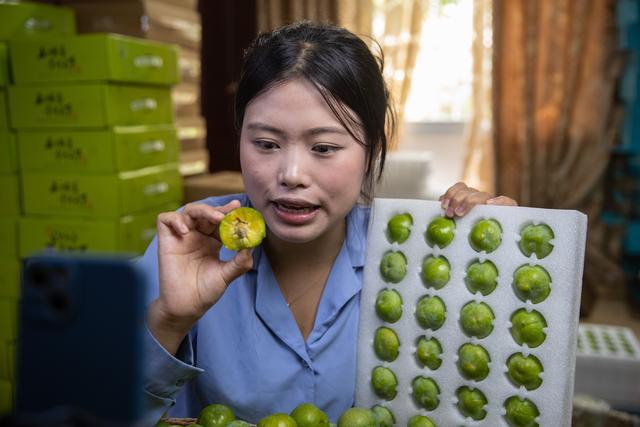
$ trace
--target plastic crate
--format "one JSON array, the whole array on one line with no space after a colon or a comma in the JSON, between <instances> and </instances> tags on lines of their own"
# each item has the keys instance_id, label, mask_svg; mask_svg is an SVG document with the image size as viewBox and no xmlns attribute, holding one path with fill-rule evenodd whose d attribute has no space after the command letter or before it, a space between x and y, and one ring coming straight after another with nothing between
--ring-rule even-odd
<instances>
[{"instance_id":1,"label":"plastic crate","mask_svg":"<svg viewBox=\"0 0 640 427\"><path fill-rule=\"evenodd\" d=\"M576 359L575 392L594 396L605 400L615 407L636 410L640 409L640 344L631 329L624 327L604 325L586 324L579 324Z\"/></svg>"}]
</instances>

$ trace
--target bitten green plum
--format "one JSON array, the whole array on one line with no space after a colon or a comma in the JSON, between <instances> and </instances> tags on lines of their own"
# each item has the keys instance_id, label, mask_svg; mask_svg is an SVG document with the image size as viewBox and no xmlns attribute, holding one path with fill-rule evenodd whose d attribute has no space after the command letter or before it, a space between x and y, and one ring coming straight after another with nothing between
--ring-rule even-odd
<instances>
[{"instance_id":1,"label":"bitten green plum","mask_svg":"<svg viewBox=\"0 0 640 427\"><path fill-rule=\"evenodd\" d=\"M470 417L476 421L484 419L487 415L487 411L484 408L488 402L483 392L476 388L474 389L464 386L457 389L456 393L458 400L457 406L462 415L466 417Z\"/></svg>"},{"instance_id":2,"label":"bitten green plum","mask_svg":"<svg viewBox=\"0 0 640 427\"><path fill-rule=\"evenodd\" d=\"M436 330L440 328L444 323L446 315L446 308L442 300L436 296L431 297L429 296L424 296L418 301L415 314L417 322L422 328L427 329Z\"/></svg>"},{"instance_id":3,"label":"bitten green plum","mask_svg":"<svg viewBox=\"0 0 640 427\"><path fill-rule=\"evenodd\" d=\"M505 401L505 408L506 412L505 417L508 423L512 427L538 427L539 425L534 419L540 415L540 413L537 407L531 400L527 399L522 400L516 396L512 396Z\"/></svg>"},{"instance_id":4,"label":"bitten green plum","mask_svg":"<svg viewBox=\"0 0 640 427\"><path fill-rule=\"evenodd\" d=\"M516 270L514 274L514 290L519 299L525 302L528 300L535 304L544 301L548 296L550 292L550 288L551 278L548 272L542 267L538 265L531 266L527 265L523 265Z\"/></svg>"},{"instance_id":5,"label":"bitten green plum","mask_svg":"<svg viewBox=\"0 0 640 427\"><path fill-rule=\"evenodd\" d=\"M439 404L439 398L440 390L438 384L433 379L422 376L417 376L412 382L412 392L413 398L417 405L428 410L434 410Z\"/></svg>"},{"instance_id":6,"label":"bitten green plum","mask_svg":"<svg viewBox=\"0 0 640 427\"><path fill-rule=\"evenodd\" d=\"M475 261L467 268L467 272L465 280L467 287L471 293L475 293L479 291L484 296L488 295L495 290L497 284L498 270L493 262L487 260L483 262Z\"/></svg>"},{"instance_id":7,"label":"bitten green plum","mask_svg":"<svg viewBox=\"0 0 640 427\"><path fill-rule=\"evenodd\" d=\"M388 240L392 243L396 242L399 243L404 243L409 237L411 232L411 228L413 224L413 220L412 216L408 213L404 213L393 216L388 222L387 227L387 234Z\"/></svg>"},{"instance_id":8,"label":"bitten green plum","mask_svg":"<svg viewBox=\"0 0 640 427\"><path fill-rule=\"evenodd\" d=\"M445 257L441 256L436 257L432 256L427 256L423 261L421 273L421 277L425 286L429 288L440 289L449 282L451 268L448 261Z\"/></svg>"},{"instance_id":9,"label":"bitten green plum","mask_svg":"<svg viewBox=\"0 0 640 427\"><path fill-rule=\"evenodd\" d=\"M542 384L542 380L539 375L543 371L543 367L539 359L533 355L526 357L521 353L517 353L512 355L511 355L507 361L508 372L507 373L510 380L517 386L523 386L528 390L533 390L538 388Z\"/></svg>"},{"instance_id":10,"label":"bitten green plum","mask_svg":"<svg viewBox=\"0 0 640 427\"><path fill-rule=\"evenodd\" d=\"M489 373L489 364L491 360L489 355L485 348L480 345L466 343L459 348L457 365L461 374L465 379L479 381L485 379Z\"/></svg>"},{"instance_id":11,"label":"bitten green plum","mask_svg":"<svg viewBox=\"0 0 640 427\"><path fill-rule=\"evenodd\" d=\"M428 339L425 337L421 337L418 341L416 353L416 356L419 361L430 369L435 370L439 368L442 362L440 356L442 353L442 347L439 341L433 337Z\"/></svg>"},{"instance_id":12,"label":"bitten green plum","mask_svg":"<svg viewBox=\"0 0 640 427\"><path fill-rule=\"evenodd\" d=\"M380 366L378 366L373 369L371 382L375 393L379 397L386 400L391 400L395 398L397 394L397 386L398 384L397 379L393 371L388 368Z\"/></svg>"},{"instance_id":13,"label":"bitten green plum","mask_svg":"<svg viewBox=\"0 0 640 427\"><path fill-rule=\"evenodd\" d=\"M378 293L375 306L376 312L381 319L390 323L394 323L399 320L402 315L403 307L402 299L400 295L396 290L388 289L384 289Z\"/></svg>"},{"instance_id":14,"label":"bitten green plum","mask_svg":"<svg viewBox=\"0 0 640 427\"><path fill-rule=\"evenodd\" d=\"M426 416L420 415L415 415L410 418L408 422L407 427L435 427L435 425L431 419Z\"/></svg>"},{"instance_id":15,"label":"bitten green plum","mask_svg":"<svg viewBox=\"0 0 640 427\"><path fill-rule=\"evenodd\" d=\"M403 253L398 251L389 251L384 254L380 264L380 273L385 281L391 283L398 283L405 277L407 268L407 260Z\"/></svg>"},{"instance_id":16,"label":"bitten green plum","mask_svg":"<svg viewBox=\"0 0 640 427\"><path fill-rule=\"evenodd\" d=\"M386 407L381 405L375 405L371 409L378 423L378 427L393 427L396 421L395 417L392 411Z\"/></svg>"},{"instance_id":17,"label":"bitten green plum","mask_svg":"<svg viewBox=\"0 0 640 427\"><path fill-rule=\"evenodd\" d=\"M511 320L512 325L511 330L511 334L517 344L521 345L526 344L528 347L533 348L537 347L543 343L546 338L546 334L544 330L547 326L546 321L542 314L535 310L528 312L523 308L518 310L512 315Z\"/></svg>"},{"instance_id":18,"label":"bitten green plum","mask_svg":"<svg viewBox=\"0 0 640 427\"><path fill-rule=\"evenodd\" d=\"M519 242L519 248L524 255L528 257L535 253L537 259L541 259L549 255L553 249L554 245L549 242L555 237L552 229L548 225L544 224L535 225L531 224L523 228L520 234L521 238Z\"/></svg>"},{"instance_id":19,"label":"bitten green plum","mask_svg":"<svg viewBox=\"0 0 640 427\"><path fill-rule=\"evenodd\" d=\"M452 241L455 235L455 223L453 219L442 217L437 217L429 223L426 233L426 240L429 246L439 246L441 249L447 247Z\"/></svg>"},{"instance_id":20,"label":"bitten green plum","mask_svg":"<svg viewBox=\"0 0 640 427\"><path fill-rule=\"evenodd\" d=\"M469 337L484 338L492 332L493 328L494 314L490 307L486 303L482 302L481 303L469 302L461 309L460 320L460 325L464 333Z\"/></svg>"},{"instance_id":21,"label":"bitten green plum","mask_svg":"<svg viewBox=\"0 0 640 427\"><path fill-rule=\"evenodd\" d=\"M473 227L469 235L469 242L472 248L478 252L483 252L490 253L496 250L502 242L502 230L500 225L495 219L485 219L477 222Z\"/></svg>"},{"instance_id":22,"label":"bitten green plum","mask_svg":"<svg viewBox=\"0 0 640 427\"><path fill-rule=\"evenodd\" d=\"M374 337L374 350L379 359L390 362L396 359L399 353L400 342L396 333L392 329L385 327L381 327L376 330Z\"/></svg>"}]
</instances>

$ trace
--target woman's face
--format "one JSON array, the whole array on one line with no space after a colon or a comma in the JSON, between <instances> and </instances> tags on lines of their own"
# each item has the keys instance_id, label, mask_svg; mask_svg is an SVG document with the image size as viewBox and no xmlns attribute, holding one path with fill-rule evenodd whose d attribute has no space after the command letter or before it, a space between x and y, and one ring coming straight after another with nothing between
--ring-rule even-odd
<instances>
[{"instance_id":1,"label":"woman's face","mask_svg":"<svg viewBox=\"0 0 640 427\"><path fill-rule=\"evenodd\" d=\"M246 192L254 206L263 213L270 232L278 238L291 243L307 243L343 227L345 217L358 200L365 174L365 149L347 131L339 122L316 88L308 80L294 79L274 87L254 98L246 107L241 134L240 149L240 159Z\"/></svg>"}]
</instances>

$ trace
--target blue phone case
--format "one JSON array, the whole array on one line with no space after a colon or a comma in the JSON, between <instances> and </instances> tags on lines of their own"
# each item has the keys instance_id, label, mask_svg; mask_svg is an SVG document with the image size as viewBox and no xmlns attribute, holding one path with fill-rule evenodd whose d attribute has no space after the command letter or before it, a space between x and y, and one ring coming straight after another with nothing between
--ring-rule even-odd
<instances>
[{"instance_id":1,"label":"blue phone case","mask_svg":"<svg viewBox=\"0 0 640 427\"><path fill-rule=\"evenodd\" d=\"M16 398L16 414L20 417L34 416L40 419L80 415L94 420L96 425L132 425L143 417L142 394L143 347L145 281L131 260L113 257L44 255L24 260L19 328Z\"/></svg>"}]
</instances>

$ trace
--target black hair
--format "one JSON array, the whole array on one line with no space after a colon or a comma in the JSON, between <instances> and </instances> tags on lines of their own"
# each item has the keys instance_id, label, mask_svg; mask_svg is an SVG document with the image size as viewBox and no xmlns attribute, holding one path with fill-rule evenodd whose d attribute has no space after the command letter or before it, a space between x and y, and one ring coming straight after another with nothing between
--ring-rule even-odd
<instances>
[{"instance_id":1,"label":"black hair","mask_svg":"<svg viewBox=\"0 0 640 427\"><path fill-rule=\"evenodd\" d=\"M242 128L245 110L251 100L276 85L298 77L306 79L316 87L336 117L354 139L367 150L365 180L362 193L367 201L371 200L375 183L382 175L389 140L394 135L395 117L388 90L382 75L384 63L381 51L379 56L374 55L363 40L346 29L329 24L306 21L302 21L281 27L271 32L260 34L246 51L235 100L235 125L239 133Z\"/></svg>"}]
</instances>

